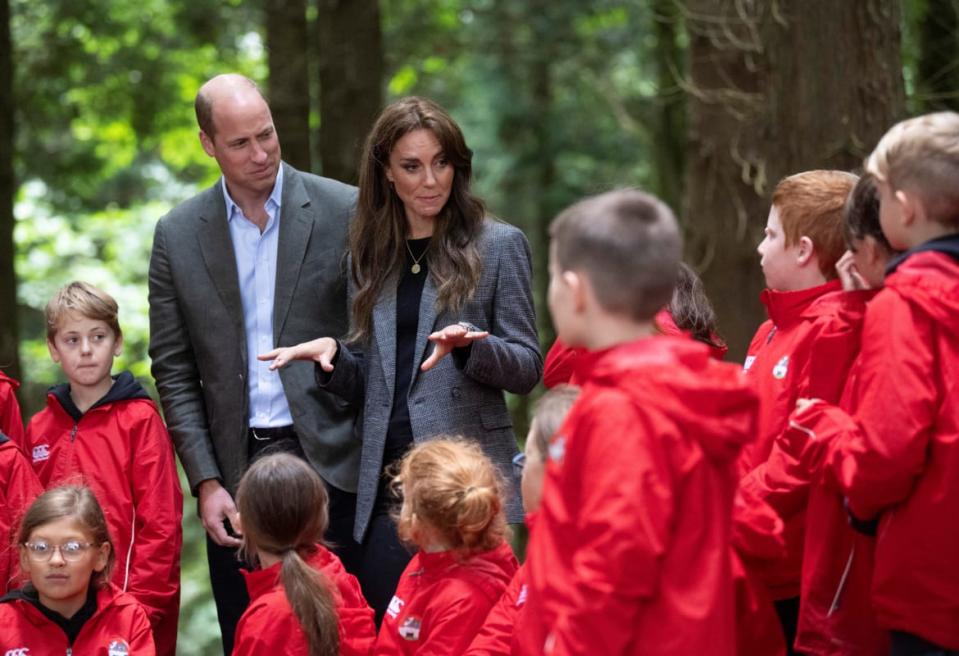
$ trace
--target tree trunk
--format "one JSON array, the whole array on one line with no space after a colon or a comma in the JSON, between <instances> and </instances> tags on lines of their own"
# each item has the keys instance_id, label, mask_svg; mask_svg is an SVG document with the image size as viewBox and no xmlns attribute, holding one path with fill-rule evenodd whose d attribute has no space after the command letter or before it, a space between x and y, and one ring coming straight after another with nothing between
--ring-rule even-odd
<instances>
[{"instance_id":1,"label":"tree trunk","mask_svg":"<svg viewBox=\"0 0 959 656\"><path fill-rule=\"evenodd\" d=\"M283 159L298 169L304 171L311 171L311 133L309 124L310 108L309 40L306 14L307 0L266 0L266 43L268 56L270 105L274 121L282 146Z\"/></svg>"},{"instance_id":2,"label":"tree trunk","mask_svg":"<svg viewBox=\"0 0 959 656\"><path fill-rule=\"evenodd\" d=\"M652 160L654 164L651 183L656 194L678 213L682 211L685 158L684 146L686 131L686 98L680 85L680 76L684 68L684 57L678 41L678 33L681 28L681 18L675 0L656 0L653 4L655 46L649 54L654 58L656 82L658 92L656 113L654 118L656 126L652 133Z\"/></svg>"},{"instance_id":3,"label":"tree trunk","mask_svg":"<svg viewBox=\"0 0 959 656\"><path fill-rule=\"evenodd\" d=\"M817 168L856 169L887 128L903 113L904 101L900 48L899 8L896 0L866 0L836 3L831 0L783 0L773 3L732 0L685 0L683 7L690 39L690 119L687 152L687 258L700 270L734 358L742 357L750 337L766 315L757 297L764 283L755 250L765 225L772 190L784 175Z\"/></svg>"},{"instance_id":4,"label":"tree trunk","mask_svg":"<svg viewBox=\"0 0 959 656\"><path fill-rule=\"evenodd\" d=\"M16 186L13 163L14 153L13 56L10 23L10 9L9 0L0 0L0 368L15 378L20 378L18 343L16 281L14 261L15 252L13 238L15 223L13 209Z\"/></svg>"},{"instance_id":5,"label":"tree trunk","mask_svg":"<svg viewBox=\"0 0 959 656\"><path fill-rule=\"evenodd\" d=\"M364 141L383 105L382 77L384 68L379 6L378 0L319 0L317 25L319 48L320 119L320 156L323 175L349 183L356 184L358 161Z\"/></svg>"}]
</instances>

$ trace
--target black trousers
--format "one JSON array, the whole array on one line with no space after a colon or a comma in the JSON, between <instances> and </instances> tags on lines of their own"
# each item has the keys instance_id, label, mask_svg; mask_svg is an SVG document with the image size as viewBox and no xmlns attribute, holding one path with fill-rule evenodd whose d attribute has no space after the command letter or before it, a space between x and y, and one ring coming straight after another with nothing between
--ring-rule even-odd
<instances>
[{"instance_id":1,"label":"black trousers","mask_svg":"<svg viewBox=\"0 0 959 656\"><path fill-rule=\"evenodd\" d=\"M232 652L236 628L239 620L249 604L249 597L241 570L250 568L239 559L238 549L218 545L207 535L207 555L212 588L222 639L224 655L229 656ZM324 538L331 550L339 556L347 570L356 575L358 566L361 561L361 547L351 538L356 510L356 495L339 489L326 483L329 499L329 525ZM306 459L295 434L291 427L271 430L256 429L257 437L250 433L249 450L250 462L269 453L288 452Z\"/></svg>"},{"instance_id":2,"label":"black trousers","mask_svg":"<svg viewBox=\"0 0 959 656\"><path fill-rule=\"evenodd\" d=\"M787 650L787 654L791 656L796 653L793 646L795 642L798 622L799 607L800 597L789 598L773 602L780 622L786 643Z\"/></svg>"},{"instance_id":3,"label":"black trousers","mask_svg":"<svg viewBox=\"0 0 959 656\"><path fill-rule=\"evenodd\" d=\"M935 644L915 635L898 631L892 631L890 635L891 641L890 656L959 656L959 651L955 650L951 650Z\"/></svg>"},{"instance_id":4,"label":"black trousers","mask_svg":"<svg viewBox=\"0 0 959 656\"><path fill-rule=\"evenodd\" d=\"M388 513L374 513L371 518L365 539L361 547L361 556L358 571L354 573L359 580L364 596L375 613L375 622L378 629L403 572L412 557L412 553L399 539L393 519Z\"/></svg>"}]
</instances>

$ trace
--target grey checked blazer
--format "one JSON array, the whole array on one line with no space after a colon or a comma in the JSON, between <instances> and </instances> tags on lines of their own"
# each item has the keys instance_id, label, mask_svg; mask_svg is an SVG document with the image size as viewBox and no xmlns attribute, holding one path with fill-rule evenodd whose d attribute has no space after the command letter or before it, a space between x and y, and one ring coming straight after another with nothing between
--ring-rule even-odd
<instances>
[{"instance_id":1,"label":"grey checked blazer","mask_svg":"<svg viewBox=\"0 0 959 656\"><path fill-rule=\"evenodd\" d=\"M220 181L212 187L179 205L157 223L149 271L150 357L168 426L193 493L202 480L218 478L233 495L247 464L248 399L246 337L236 263ZM343 334L348 326L345 261L347 227L355 206L356 189L335 181L300 172L284 163L273 320L275 346L293 345L313 338L317 334ZM293 362L279 373L302 448L317 471L330 483L348 492L356 489L360 450L353 434L354 415L346 403L316 388L311 363Z\"/></svg>"},{"instance_id":2,"label":"grey checked blazer","mask_svg":"<svg viewBox=\"0 0 959 656\"><path fill-rule=\"evenodd\" d=\"M510 522L522 522L522 506L517 481L510 464L518 448L502 390L523 394L530 392L542 376L543 362L539 348L531 286L532 269L530 247L523 233L514 227L492 219L486 219L477 243L483 264L482 276L472 298L458 314L436 313L436 289L430 277L425 282L421 300L412 376L408 397L411 426L416 443L443 434L458 434L477 440L509 484L507 515ZM334 371L327 375L317 368L317 382L358 409L357 428L362 444L354 538L361 542L368 527L383 466L384 447L394 394L396 343L396 280L395 276L385 284L373 310L371 337L362 350L341 349ZM468 321L491 335L474 343L463 368L459 368L450 355L428 372L420 372L419 367L431 350L426 336L457 321Z\"/></svg>"}]
</instances>

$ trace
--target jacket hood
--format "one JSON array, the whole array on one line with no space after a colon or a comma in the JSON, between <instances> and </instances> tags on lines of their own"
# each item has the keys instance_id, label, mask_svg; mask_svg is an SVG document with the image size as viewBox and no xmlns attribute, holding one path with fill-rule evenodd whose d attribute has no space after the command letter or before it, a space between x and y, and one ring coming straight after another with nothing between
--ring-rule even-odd
<instances>
[{"instance_id":1,"label":"jacket hood","mask_svg":"<svg viewBox=\"0 0 959 656\"><path fill-rule=\"evenodd\" d=\"M95 409L112 403L140 399L150 399L149 395L129 371L125 371L113 377L114 383L105 395L86 411L89 412ZM55 400L75 421L79 421L83 414L76 405L70 395L70 383L62 383L50 388L48 392L48 405Z\"/></svg>"},{"instance_id":2,"label":"jacket hood","mask_svg":"<svg viewBox=\"0 0 959 656\"><path fill-rule=\"evenodd\" d=\"M656 409L665 413L675 425L683 427L687 437L696 440L710 459L724 463L735 460L744 444L754 438L758 403L757 395L748 383L739 365L716 361L705 344L682 338L657 336L620 345L604 351L590 354L593 366L587 383L624 389L640 407L646 398L656 398Z\"/></svg>"},{"instance_id":3,"label":"jacket hood","mask_svg":"<svg viewBox=\"0 0 959 656\"><path fill-rule=\"evenodd\" d=\"M802 319L810 309L820 298L829 293L841 291L841 282L837 280L832 280L824 284L802 290L790 291L779 291L766 288L759 297L767 309L768 316L777 327L781 328Z\"/></svg>"},{"instance_id":4,"label":"jacket hood","mask_svg":"<svg viewBox=\"0 0 959 656\"><path fill-rule=\"evenodd\" d=\"M259 597L274 590L281 585L281 563L277 563L267 568L251 570L240 570L245 582L251 601L255 600ZM317 544L314 552L304 554L306 562L317 571L324 571L334 559L333 553L321 544ZM335 589L335 585L330 581L331 587Z\"/></svg>"},{"instance_id":5,"label":"jacket hood","mask_svg":"<svg viewBox=\"0 0 959 656\"><path fill-rule=\"evenodd\" d=\"M504 586L508 585L519 565L509 544L504 540L501 544L488 551L466 555L454 550L430 553L420 551L417 555L424 576L442 577L452 568L462 568L461 573L466 573L473 584L482 589L493 599L499 598Z\"/></svg>"},{"instance_id":6,"label":"jacket hood","mask_svg":"<svg viewBox=\"0 0 959 656\"><path fill-rule=\"evenodd\" d=\"M886 280L886 288L898 293L908 302L921 308L922 312L932 317L943 327L959 332L959 322L955 321L959 313L959 234L930 241L905 253L890 265Z\"/></svg>"}]
</instances>

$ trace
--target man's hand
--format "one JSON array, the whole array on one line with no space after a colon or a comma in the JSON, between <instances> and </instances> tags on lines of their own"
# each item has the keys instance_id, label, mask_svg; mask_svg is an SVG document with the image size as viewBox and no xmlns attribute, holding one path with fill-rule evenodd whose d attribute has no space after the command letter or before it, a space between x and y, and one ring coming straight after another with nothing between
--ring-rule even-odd
<instances>
[{"instance_id":1,"label":"man's hand","mask_svg":"<svg viewBox=\"0 0 959 656\"><path fill-rule=\"evenodd\" d=\"M332 362L337 352L338 345L335 339L328 337L322 337L315 340L298 344L290 347L282 347L257 356L259 361L273 361L268 369L273 370L282 368L292 361L297 360L312 360L319 363L322 369L328 373L333 371L334 367Z\"/></svg>"},{"instance_id":2,"label":"man's hand","mask_svg":"<svg viewBox=\"0 0 959 656\"><path fill-rule=\"evenodd\" d=\"M421 371L428 371L455 348L464 347L475 341L485 338L489 335L488 331L471 330L461 323L451 325L428 336L429 341L433 342L435 346L431 355L421 365Z\"/></svg>"},{"instance_id":3,"label":"man's hand","mask_svg":"<svg viewBox=\"0 0 959 656\"><path fill-rule=\"evenodd\" d=\"M201 482L198 492L200 518L205 529L213 541L220 546L229 547L238 547L242 544L240 539L229 536L224 526L224 519L228 520L234 532L240 534L238 512L233 499L227 490L215 478Z\"/></svg>"}]
</instances>

